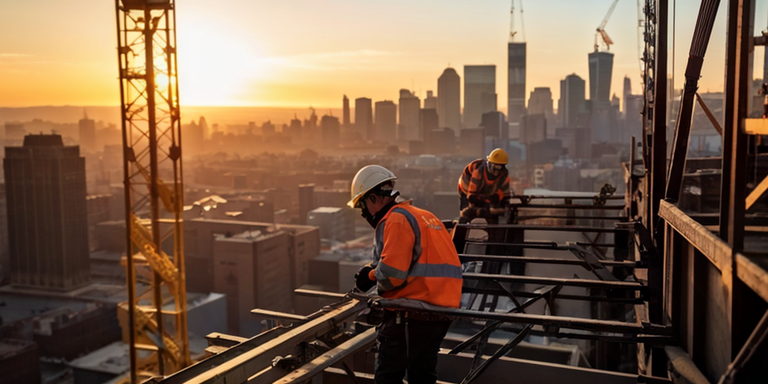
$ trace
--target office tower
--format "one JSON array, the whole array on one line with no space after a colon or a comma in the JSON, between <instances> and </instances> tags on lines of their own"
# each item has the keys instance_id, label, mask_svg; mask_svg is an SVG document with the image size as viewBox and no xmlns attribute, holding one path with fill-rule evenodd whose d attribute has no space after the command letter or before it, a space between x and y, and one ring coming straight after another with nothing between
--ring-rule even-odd
<instances>
[{"instance_id":1,"label":"office tower","mask_svg":"<svg viewBox=\"0 0 768 384\"><path fill-rule=\"evenodd\" d=\"M509 123L519 123L520 117L526 113L525 101L526 85L526 42L508 42L508 92L507 115Z\"/></svg>"},{"instance_id":2,"label":"office tower","mask_svg":"<svg viewBox=\"0 0 768 384\"><path fill-rule=\"evenodd\" d=\"M429 90L428 89L426 98L424 100L424 109L433 109L437 110L438 106L438 98L433 95L433 91Z\"/></svg>"},{"instance_id":3,"label":"office tower","mask_svg":"<svg viewBox=\"0 0 768 384\"><path fill-rule=\"evenodd\" d=\"M551 91L549 87L536 87L530 94L528 105L528 113L531 114L545 114L543 115L553 114L553 100Z\"/></svg>"},{"instance_id":4,"label":"office tower","mask_svg":"<svg viewBox=\"0 0 768 384\"><path fill-rule=\"evenodd\" d=\"M484 146L485 140L484 128L465 128L460 131L459 138L459 154L463 156L467 156L479 158L485 156L485 150Z\"/></svg>"},{"instance_id":5,"label":"office tower","mask_svg":"<svg viewBox=\"0 0 768 384\"><path fill-rule=\"evenodd\" d=\"M84 117L79 120L79 145L82 150L87 151L91 151L95 150L95 121L87 117L84 111Z\"/></svg>"},{"instance_id":6,"label":"office tower","mask_svg":"<svg viewBox=\"0 0 768 384\"><path fill-rule=\"evenodd\" d=\"M425 144L424 146L425 150L430 151L429 143L431 139L431 135L432 131L439 129L439 118L437 114L436 109L433 108L427 109L426 108L419 111L419 125L421 133L422 140Z\"/></svg>"},{"instance_id":7,"label":"office tower","mask_svg":"<svg viewBox=\"0 0 768 384\"><path fill-rule=\"evenodd\" d=\"M210 135L211 133L208 126L206 119L202 116L201 116L198 121L198 125L199 125L203 133L203 138L206 140L210 139Z\"/></svg>"},{"instance_id":8,"label":"office tower","mask_svg":"<svg viewBox=\"0 0 768 384\"><path fill-rule=\"evenodd\" d=\"M500 139L503 141L509 139L509 125L503 113L498 111L491 111L483 114L481 118L481 122L480 126L484 128L484 135L487 137L491 137Z\"/></svg>"},{"instance_id":9,"label":"office tower","mask_svg":"<svg viewBox=\"0 0 768 384\"><path fill-rule=\"evenodd\" d=\"M419 129L419 111L421 106L420 99L407 89L400 89L399 108L398 140L406 141L413 140L421 140Z\"/></svg>"},{"instance_id":10,"label":"office tower","mask_svg":"<svg viewBox=\"0 0 768 384\"><path fill-rule=\"evenodd\" d=\"M90 274L86 202L85 159L81 157L77 146L64 146L60 134L46 135L25 135L22 147L6 147L4 166L8 213L9 245L11 264L11 282L16 285L63 290L69 290L87 283Z\"/></svg>"},{"instance_id":11,"label":"office tower","mask_svg":"<svg viewBox=\"0 0 768 384\"><path fill-rule=\"evenodd\" d=\"M340 123L338 118L334 116L324 115L321 120L321 124L322 142L324 146L331 147L337 147L339 142L340 134Z\"/></svg>"},{"instance_id":12,"label":"office tower","mask_svg":"<svg viewBox=\"0 0 768 384\"><path fill-rule=\"evenodd\" d=\"M397 126L397 105L393 102L389 100L379 101L375 103L375 120L376 140L392 143L396 142Z\"/></svg>"},{"instance_id":13,"label":"office tower","mask_svg":"<svg viewBox=\"0 0 768 384\"><path fill-rule=\"evenodd\" d=\"M628 104L627 106L627 101L632 93L631 90L631 81L629 77L625 76L623 83L622 104L622 111L626 116Z\"/></svg>"},{"instance_id":14,"label":"office tower","mask_svg":"<svg viewBox=\"0 0 768 384\"><path fill-rule=\"evenodd\" d=\"M291 120L286 132L290 139L292 143L299 143L302 129L302 121L295 116Z\"/></svg>"},{"instance_id":15,"label":"office tower","mask_svg":"<svg viewBox=\"0 0 768 384\"><path fill-rule=\"evenodd\" d=\"M298 224L305 225L307 221L307 213L316 207L314 199L314 194L315 184L301 184L297 187L299 188L298 215Z\"/></svg>"},{"instance_id":16,"label":"office tower","mask_svg":"<svg viewBox=\"0 0 768 384\"><path fill-rule=\"evenodd\" d=\"M558 105L558 113L561 119L563 127L575 128L583 125L580 115L586 113L585 96L585 81L575 74L570 74L560 82L560 99Z\"/></svg>"},{"instance_id":17,"label":"office tower","mask_svg":"<svg viewBox=\"0 0 768 384\"><path fill-rule=\"evenodd\" d=\"M213 260L214 290L227 295L227 322L228 332L240 335L256 335L262 331L262 325L248 310L255 308L261 308L278 311L290 311L292 306L291 267L291 260L286 251L290 244L288 234L281 230L271 231L247 230L241 233L215 234L213 245Z\"/></svg>"},{"instance_id":18,"label":"office tower","mask_svg":"<svg viewBox=\"0 0 768 384\"><path fill-rule=\"evenodd\" d=\"M602 52L596 51L589 54L589 99L594 107L596 102L610 102L610 94L612 73L613 61L613 53L609 52Z\"/></svg>"},{"instance_id":19,"label":"office tower","mask_svg":"<svg viewBox=\"0 0 768 384\"><path fill-rule=\"evenodd\" d=\"M496 110L497 103L495 90L496 88L496 65L464 65L464 103L463 126L467 128L473 128L478 127L481 121L481 117L483 113Z\"/></svg>"},{"instance_id":20,"label":"office tower","mask_svg":"<svg viewBox=\"0 0 768 384\"><path fill-rule=\"evenodd\" d=\"M357 131L364 140L368 140L370 141L376 139L373 127L373 114L371 100L372 99L363 97L355 99L355 126Z\"/></svg>"},{"instance_id":21,"label":"office tower","mask_svg":"<svg viewBox=\"0 0 768 384\"><path fill-rule=\"evenodd\" d=\"M547 137L547 122L544 114L527 114L521 119L520 128L520 142L528 144L545 140Z\"/></svg>"},{"instance_id":22,"label":"office tower","mask_svg":"<svg viewBox=\"0 0 768 384\"><path fill-rule=\"evenodd\" d=\"M439 119L439 124L440 128L449 128L457 132L461 127L461 120L460 77L453 68L446 68L438 79L437 111Z\"/></svg>"},{"instance_id":23,"label":"office tower","mask_svg":"<svg viewBox=\"0 0 768 384\"><path fill-rule=\"evenodd\" d=\"M343 117L342 126L344 131L348 130L350 126L350 111L349 100L347 96L343 94Z\"/></svg>"}]
</instances>

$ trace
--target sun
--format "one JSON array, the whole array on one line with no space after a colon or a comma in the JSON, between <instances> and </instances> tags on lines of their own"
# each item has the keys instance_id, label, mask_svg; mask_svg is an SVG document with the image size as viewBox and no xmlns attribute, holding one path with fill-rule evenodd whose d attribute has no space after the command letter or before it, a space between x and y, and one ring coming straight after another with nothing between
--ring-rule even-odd
<instances>
[{"instance_id":1,"label":"sun","mask_svg":"<svg viewBox=\"0 0 768 384\"><path fill-rule=\"evenodd\" d=\"M264 75L265 68L260 63L257 47L238 41L236 36L226 34L210 29L196 29L187 31L179 36L178 62L180 102L185 105L223 106L242 105L248 103L244 96L248 94L248 86L253 83L255 79Z\"/></svg>"}]
</instances>

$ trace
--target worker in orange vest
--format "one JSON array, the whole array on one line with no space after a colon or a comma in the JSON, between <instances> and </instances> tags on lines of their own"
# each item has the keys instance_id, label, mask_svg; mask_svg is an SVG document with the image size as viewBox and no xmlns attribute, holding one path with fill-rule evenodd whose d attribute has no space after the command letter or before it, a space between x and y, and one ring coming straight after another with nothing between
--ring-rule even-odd
<instances>
[{"instance_id":1,"label":"worker in orange vest","mask_svg":"<svg viewBox=\"0 0 768 384\"><path fill-rule=\"evenodd\" d=\"M413 206L410 201L404 201L394 188L396 177L390 170L378 165L369 165L359 170L353 179L349 206L361 210L362 215L375 230L373 262L363 267L356 275L356 287L365 293L375 286L382 297L397 300L417 300L439 306L458 308L461 300L462 278L461 264L449 233L440 220L428 211ZM378 350L375 369L375 383L401 383L406 375L410 383L436 383L437 355L442 341L451 323L450 319L444 316L419 312L384 310L383 320L378 326L377 342Z\"/></svg>"},{"instance_id":2,"label":"worker in orange vest","mask_svg":"<svg viewBox=\"0 0 768 384\"><path fill-rule=\"evenodd\" d=\"M460 223L467 223L478 217L484 217L489 224L498 224L498 216L505 213L505 207L508 203L511 196L509 172L506 168L508 161L508 155L502 148L496 148L484 159L474 160L465 167L458 181L458 191L460 198Z\"/></svg>"}]
</instances>

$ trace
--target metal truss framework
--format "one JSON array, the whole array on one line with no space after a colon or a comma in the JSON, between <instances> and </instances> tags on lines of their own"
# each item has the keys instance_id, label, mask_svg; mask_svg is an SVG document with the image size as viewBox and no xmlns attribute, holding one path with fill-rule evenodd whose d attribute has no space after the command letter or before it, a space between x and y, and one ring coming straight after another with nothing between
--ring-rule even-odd
<instances>
[{"instance_id":1,"label":"metal truss framework","mask_svg":"<svg viewBox=\"0 0 768 384\"><path fill-rule=\"evenodd\" d=\"M126 257L128 301L120 305L121 320L127 321L127 338L130 345L131 380L134 384L139 376L170 374L190 364L187 333L183 246L181 138L179 114L174 0L115 0L116 9L123 145L125 201L128 252Z\"/></svg>"}]
</instances>

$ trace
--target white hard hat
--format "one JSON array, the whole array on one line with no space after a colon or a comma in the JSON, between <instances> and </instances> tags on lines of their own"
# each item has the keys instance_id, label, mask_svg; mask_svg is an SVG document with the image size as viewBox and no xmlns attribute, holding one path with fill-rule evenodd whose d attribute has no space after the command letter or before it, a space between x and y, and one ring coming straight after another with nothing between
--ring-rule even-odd
<instances>
[{"instance_id":1,"label":"white hard hat","mask_svg":"<svg viewBox=\"0 0 768 384\"><path fill-rule=\"evenodd\" d=\"M351 200L346 204L350 207L355 208L360 198L377 186L388 181L393 181L397 179L395 175L389 170L384 167L377 165L367 165L359 170L353 179L351 187Z\"/></svg>"}]
</instances>

